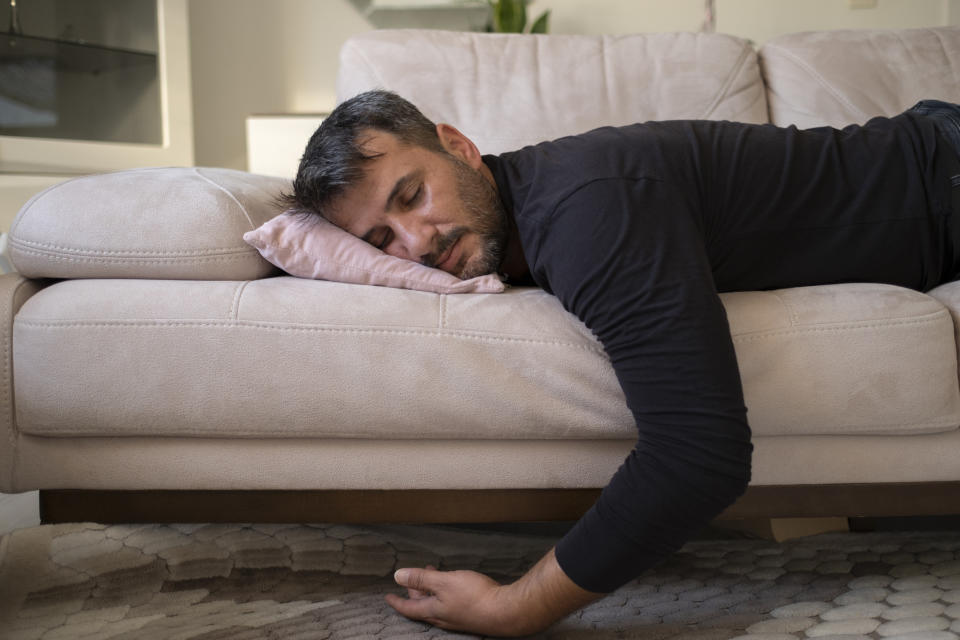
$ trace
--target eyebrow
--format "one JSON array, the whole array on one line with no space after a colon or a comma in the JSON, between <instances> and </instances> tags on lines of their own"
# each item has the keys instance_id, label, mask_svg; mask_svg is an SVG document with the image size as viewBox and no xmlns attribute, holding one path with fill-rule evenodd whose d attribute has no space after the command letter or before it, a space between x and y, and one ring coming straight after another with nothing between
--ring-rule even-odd
<instances>
[{"instance_id":1,"label":"eyebrow","mask_svg":"<svg viewBox=\"0 0 960 640\"><path fill-rule=\"evenodd\" d=\"M396 199L399 195L410 183L415 181L420 178L423 172L422 168L418 168L399 178L394 185L386 200L384 208L384 212L388 212L393 206ZM372 237L377 230L377 227L375 227L368 232L361 238L366 242L370 243Z\"/></svg>"},{"instance_id":2,"label":"eyebrow","mask_svg":"<svg viewBox=\"0 0 960 640\"><path fill-rule=\"evenodd\" d=\"M396 182L387 199L384 207L384 211L387 212L392 208L394 201L401 191L405 188L412 182L420 178L423 170L418 168L399 178Z\"/></svg>"}]
</instances>

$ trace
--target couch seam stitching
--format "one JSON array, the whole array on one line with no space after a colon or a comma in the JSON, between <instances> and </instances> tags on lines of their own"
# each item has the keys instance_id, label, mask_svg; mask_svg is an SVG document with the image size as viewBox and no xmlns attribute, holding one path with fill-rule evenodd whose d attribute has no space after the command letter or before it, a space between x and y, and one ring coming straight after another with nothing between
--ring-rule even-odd
<instances>
[{"instance_id":1,"label":"couch seam stitching","mask_svg":"<svg viewBox=\"0 0 960 640\"><path fill-rule=\"evenodd\" d=\"M770 119L765 96L763 93L758 91L756 97L747 104L743 106L743 108L731 115L729 119L735 121L742 121L742 117L750 111L760 100L764 100L764 110L765 120L764 124L769 124Z\"/></svg>"},{"instance_id":2,"label":"couch seam stitching","mask_svg":"<svg viewBox=\"0 0 960 640\"><path fill-rule=\"evenodd\" d=\"M16 410L12 385L13 329L15 314L11 313L9 332L6 338L3 369L3 377L4 393L7 397L6 402L9 413L10 425L9 438L12 456L10 466L9 485L15 488L18 463L18 457L19 430L16 418ZM27 284L28 280L22 279L16 286L8 300L12 311L19 291Z\"/></svg>"},{"instance_id":3,"label":"couch seam stitching","mask_svg":"<svg viewBox=\"0 0 960 640\"><path fill-rule=\"evenodd\" d=\"M242 295L250 281L246 281L241 283L236 287L233 300L231 304L231 308L228 314L228 319L233 320L238 320L240 301Z\"/></svg>"},{"instance_id":4,"label":"couch seam stitching","mask_svg":"<svg viewBox=\"0 0 960 640\"><path fill-rule=\"evenodd\" d=\"M89 256L85 257L77 256L60 256L50 253L13 248L17 255L29 255L44 258L54 262L92 263L99 264L165 264L188 263L223 262L246 260L254 258L260 263L260 255L255 252L247 252L205 257L197 256L180 256L172 255L164 258L152 257L139 258L134 256L122 258L112 258Z\"/></svg>"},{"instance_id":5,"label":"couch seam stitching","mask_svg":"<svg viewBox=\"0 0 960 640\"><path fill-rule=\"evenodd\" d=\"M744 66L749 60L749 53L755 53L753 49L744 44L739 57L708 107L701 119L708 119L721 103L735 80L740 74Z\"/></svg>"},{"instance_id":6,"label":"couch seam stitching","mask_svg":"<svg viewBox=\"0 0 960 640\"><path fill-rule=\"evenodd\" d=\"M771 292L782 305L788 314L791 326L797 326L798 322L795 308L778 292Z\"/></svg>"},{"instance_id":7,"label":"couch seam stitching","mask_svg":"<svg viewBox=\"0 0 960 640\"><path fill-rule=\"evenodd\" d=\"M213 431L171 431L157 432L147 435L125 431L101 429L95 432L64 429L48 432L37 430L26 432L29 436L50 438L67 437L98 437L102 436L140 438L149 437L196 437L200 438L223 437L221 433ZM362 435L344 436L342 432L334 431L309 432L305 431L292 432L285 434L270 432L234 429L230 432L232 437L260 438L267 437L285 440L303 438L317 439L374 441L383 439L383 434L369 433ZM592 433L584 436L554 435L546 438L534 436L511 437L501 436L485 438L470 438L481 442L502 441L526 441L530 442L553 441L560 442L573 440L578 441L596 441L605 442L614 441L635 442L636 438L628 438L623 434L615 433L605 437ZM417 432L402 436L390 436L398 440L439 439L438 434L431 432Z\"/></svg>"},{"instance_id":8,"label":"couch seam stitching","mask_svg":"<svg viewBox=\"0 0 960 640\"><path fill-rule=\"evenodd\" d=\"M939 431L926 431L921 434L891 434L888 430L905 428L907 423L885 424L887 431L876 430L875 425L864 427L849 425L837 427L854 433L839 433L813 432L800 434L804 436L820 436L873 435L888 437L908 437L912 435L933 435L941 433L950 433L950 429ZM94 432L58 428L47 432L41 429L28 431L27 434L38 437L67 437L76 436L97 437L102 435L134 437L145 437L141 434L126 431L101 429ZM312 433L301 431L287 434L269 433L269 437L288 438L300 438L304 437L352 440L373 440L382 437L377 434L344 437L342 432L330 432ZM624 440L621 434L613 434L603 437L595 433L585 436L555 436L547 438L527 437L516 438L494 437L481 440L548 440L553 441L578 440ZM221 432L196 430L176 430L150 434L154 437L190 436L197 437L222 437ZM956 427L955 421L936 422L908 423L911 427L919 429L930 427L940 428L946 426ZM244 430L231 430L231 436L248 437L264 437L264 431ZM431 433L419 433L406 436L400 439L411 440L426 437L437 437ZM791 433L761 435L760 437L788 437L798 435Z\"/></svg>"},{"instance_id":9,"label":"couch seam stitching","mask_svg":"<svg viewBox=\"0 0 960 640\"><path fill-rule=\"evenodd\" d=\"M731 336L735 342L739 341L744 342L779 336L797 335L811 333L837 333L845 331L929 324L937 323L942 321L943 312L939 311L927 318L877 323L847 323L834 326L814 326L790 329L766 330Z\"/></svg>"},{"instance_id":10,"label":"couch seam stitching","mask_svg":"<svg viewBox=\"0 0 960 640\"><path fill-rule=\"evenodd\" d=\"M41 198L42 195L47 194L69 183L91 177L92 176L79 176L81 177L70 178L49 187L34 195L25 205L16 217L11 227L9 234L12 236L22 221L26 218L28 213Z\"/></svg>"},{"instance_id":11,"label":"couch seam stitching","mask_svg":"<svg viewBox=\"0 0 960 640\"><path fill-rule=\"evenodd\" d=\"M194 173L203 180L212 185L224 193L237 205L250 226L250 230L256 229L256 227L246 209L240 202L234 194L221 185L215 182L210 178L201 173L199 168L194 168Z\"/></svg>"},{"instance_id":12,"label":"couch seam stitching","mask_svg":"<svg viewBox=\"0 0 960 640\"><path fill-rule=\"evenodd\" d=\"M107 329L113 330L127 328L165 328L186 327L260 329L283 332L338 333L415 336L444 338L449 337L492 343L521 343L557 346L582 350L599 355L606 355L603 349L569 342L507 336L496 336L482 335L456 330L415 330L360 328L283 326L256 322L239 320L231 322L222 320L200 321L116 321L112 322L98 321L75 321L65 322L34 320L21 320L17 324L22 327L53 330L80 328Z\"/></svg>"},{"instance_id":13,"label":"couch seam stitching","mask_svg":"<svg viewBox=\"0 0 960 640\"><path fill-rule=\"evenodd\" d=\"M862 110L854 105L846 98L830 83L808 63L791 51L782 47L772 46L771 49L778 51L785 57L789 59L798 67L804 71L831 96L846 107L859 114L860 119L870 118Z\"/></svg>"},{"instance_id":14,"label":"couch seam stitching","mask_svg":"<svg viewBox=\"0 0 960 640\"><path fill-rule=\"evenodd\" d=\"M957 429L957 423L955 419L949 418L942 418L938 421L915 423L891 423L880 425L883 429L878 429L876 423L860 426L850 424L838 426L837 429L859 434L891 436L900 434L890 434L889 431L909 427L917 429L931 427L952 427L946 430L926 433L947 433ZM765 434L760 437L786 437L799 435L804 436L837 436L850 435L846 433L842 433L819 431L813 431L800 434L790 433ZM903 435L918 435L920 434L901 434Z\"/></svg>"},{"instance_id":15,"label":"couch seam stitching","mask_svg":"<svg viewBox=\"0 0 960 640\"><path fill-rule=\"evenodd\" d=\"M46 243L11 237L10 241L13 246L24 245L23 251L39 251L43 250L58 251L65 251L85 255L96 256L100 255L117 256L129 255L136 256L162 256L199 255L229 252L251 252L251 247L245 244L232 247L188 250L182 251L153 251L131 250L93 250Z\"/></svg>"},{"instance_id":16,"label":"couch seam stitching","mask_svg":"<svg viewBox=\"0 0 960 640\"><path fill-rule=\"evenodd\" d=\"M284 326L263 322L238 320L234 322L219 320L200 321L182 320L160 321L125 320L109 321L76 321L34 320L26 319L19 322L20 326L48 329L79 328L136 328L199 327L222 328L245 328L281 331L402 335L413 335L443 337L447 336L498 342L521 342L567 346L593 351L603 351L591 347L562 341L552 341L506 336L484 336L459 330L428 331L423 330L330 327L318 326ZM839 324L834 326L816 326L794 329L779 329L731 335L733 341L750 341L773 337L814 333L837 333L845 331L931 324L939 322L949 313L944 308L925 318L884 322L859 322Z\"/></svg>"}]
</instances>

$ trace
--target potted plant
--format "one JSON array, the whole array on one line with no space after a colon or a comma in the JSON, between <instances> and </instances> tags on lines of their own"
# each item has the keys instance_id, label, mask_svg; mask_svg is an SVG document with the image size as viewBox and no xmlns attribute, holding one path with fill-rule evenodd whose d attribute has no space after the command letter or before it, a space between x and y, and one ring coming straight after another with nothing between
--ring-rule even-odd
<instances>
[{"instance_id":1,"label":"potted plant","mask_svg":"<svg viewBox=\"0 0 960 640\"><path fill-rule=\"evenodd\" d=\"M547 33L550 10L544 11L531 25L529 31L526 31L527 21L526 4L528 0L488 0L491 8L491 23L488 29L493 32L508 33L536 33L543 34Z\"/></svg>"}]
</instances>

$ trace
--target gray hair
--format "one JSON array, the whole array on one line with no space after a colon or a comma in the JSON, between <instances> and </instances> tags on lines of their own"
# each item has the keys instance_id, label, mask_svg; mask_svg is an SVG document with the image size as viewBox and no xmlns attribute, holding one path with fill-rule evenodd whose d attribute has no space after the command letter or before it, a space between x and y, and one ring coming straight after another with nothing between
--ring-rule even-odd
<instances>
[{"instance_id":1,"label":"gray hair","mask_svg":"<svg viewBox=\"0 0 960 640\"><path fill-rule=\"evenodd\" d=\"M338 105L311 137L302 156L291 194L281 194L280 201L285 207L323 216L326 208L351 185L362 179L364 163L376 158L380 154L366 154L363 149L363 133L371 130L390 133L406 144L417 146L441 153L445 152L436 133L436 125L407 100L392 92L381 90L372 90L358 95Z\"/></svg>"}]
</instances>

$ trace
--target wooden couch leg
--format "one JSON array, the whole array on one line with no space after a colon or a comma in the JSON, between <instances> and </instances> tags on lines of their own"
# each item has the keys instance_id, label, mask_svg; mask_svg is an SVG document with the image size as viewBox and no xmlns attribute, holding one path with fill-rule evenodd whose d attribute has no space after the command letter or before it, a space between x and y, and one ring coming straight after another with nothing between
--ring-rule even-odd
<instances>
[{"instance_id":1,"label":"wooden couch leg","mask_svg":"<svg viewBox=\"0 0 960 640\"><path fill-rule=\"evenodd\" d=\"M824 533L835 532L849 532L849 526L848 519L844 517L822 517L818 518L775 518L771 520L771 528L773 535L773 539L779 542L791 539Z\"/></svg>"},{"instance_id":2,"label":"wooden couch leg","mask_svg":"<svg viewBox=\"0 0 960 640\"><path fill-rule=\"evenodd\" d=\"M847 517L804 517L802 518L754 518L731 520L723 520L716 522L714 526L718 529L741 532L750 536L779 542L829 532L846 532L850 530Z\"/></svg>"}]
</instances>

